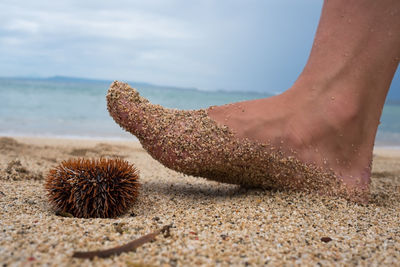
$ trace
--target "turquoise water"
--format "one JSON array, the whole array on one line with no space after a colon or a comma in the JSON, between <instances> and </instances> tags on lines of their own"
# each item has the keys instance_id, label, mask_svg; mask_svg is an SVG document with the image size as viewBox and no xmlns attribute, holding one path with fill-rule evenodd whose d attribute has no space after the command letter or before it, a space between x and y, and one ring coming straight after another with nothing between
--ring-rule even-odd
<instances>
[{"instance_id":1,"label":"turquoise water","mask_svg":"<svg viewBox=\"0 0 400 267\"><path fill-rule=\"evenodd\" d=\"M80 81L60 79L51 80L15 79L0 78L0 135L23 136L91 137L96 138L131 138L130 134L124 132L110 117L106 108L106 93L111 81ZM170 87L162 87L145 84L138 84L137 88L140 89L140 93L154 103L160 104L169 108L190 109L206 108L211 105L218 105L231 102L268 96L268 94L238 92L234 93L218 92L204 92L192 89L182 89ZM135 83L130 84L136 87Z\"/></svg>"},{"instance_id":2,"label":"turquoise water","mask_svg":"<svg viewBox=\"0 0 400 267\"><path fill-rule=\"evenodd\" d=\"M94 81L67 79L18 79L0 78L0 135L15 136L35 136L97 138L133 138L129 134L123 131L112 119L107 113L105 96L111 81ZM219 105L234 102L271 96L267 93L243 92L209 92L190 89L185 89L130 83L138 88L141 94L153 102L170 108L189 109L205 108L211 105ZM386 104L378 133L377 145L400 145L400 104Z\"/></svg>"}]
</instances>

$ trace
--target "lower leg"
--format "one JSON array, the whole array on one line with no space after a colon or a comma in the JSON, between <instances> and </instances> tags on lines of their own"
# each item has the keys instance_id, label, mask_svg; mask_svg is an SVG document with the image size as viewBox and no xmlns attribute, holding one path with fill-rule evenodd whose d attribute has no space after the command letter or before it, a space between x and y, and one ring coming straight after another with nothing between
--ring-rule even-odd
<instances>
[{"instance_id":1,"label":"lower leg","mask_svg":"<svg viewBox=\"0 0 400 267\"><path fill-rule=\"evenodd\" d=\"M368 187L370 175L369 167L372 157L372 151L376 132L387 92L399 62L400 54L400 2L396 0L376 1L372 0L338 1L325 1L320 22L309 59L302 73L291 89L276 97L211 108L208 113L210 117L221 124L225 124L240 137L244 137L278 146L288 154L293 154L304 162L311 163L328 168L332 168L348 185Z\"/></svg>"}]
</instances>

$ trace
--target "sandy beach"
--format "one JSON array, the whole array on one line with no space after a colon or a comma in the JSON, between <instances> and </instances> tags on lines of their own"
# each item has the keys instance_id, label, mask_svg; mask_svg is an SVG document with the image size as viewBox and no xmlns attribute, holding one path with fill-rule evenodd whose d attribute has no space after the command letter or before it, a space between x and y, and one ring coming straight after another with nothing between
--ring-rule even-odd
<instances>
[{"instance_id":1,"label":"sandy beach","mask_svg":"<svg viewBox=\"0 0 400 267\"><path fill-rule=\"evenodd\" d=\"M165 168L147 154L136 141L117 141L66 139L0 137L0 262L4 266L46 265L59 266L126 266L261 265L335 265L398 265L400 261L400 151L393 149L375 149L374 156L371 202L367 205L360 205L344 200L284 191L251 190L184 175ZM63 160L76 157L95 158L104 157L125 159L139 168L142 186L138 200L125 215L114 219L88 219L72 218L56 215L49 204L44 187L44 180L49 170ZM111 248L126 243L158 229L167 224L173 224L170 237L159 236L156 241L144 245L135 251L104 259L96 258L92 260L71 258L73 252Z\"/></svg>"}]
</instances>

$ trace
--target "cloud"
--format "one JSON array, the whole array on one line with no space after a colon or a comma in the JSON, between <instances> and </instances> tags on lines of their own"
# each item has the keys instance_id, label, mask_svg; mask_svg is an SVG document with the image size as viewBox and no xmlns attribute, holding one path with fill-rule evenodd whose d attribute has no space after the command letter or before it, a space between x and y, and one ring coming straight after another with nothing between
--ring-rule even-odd
<instances>
[{"instance_id":1,"label":"cloud","mask_svg":"<svg viewBox=\"0 0 400 267\"><path fill-rule=\"evenodd\" d=\"M190 32L184 27L184 23L169 17L151 14L142 11L106 10L101 9L88 11L69 12L61 11L29 10L14 7L14 12L18 14L17 17L3 11L3 22L0 26L7 35L16 35L28 41L35 36L46 37L56 36L60 38L71 36L82 37L98 37L108 39L143 40L169 40L173 39L184 40L191 37ZM2 10L8 10L4 6Z\"/></svg>"},{"instance_id":2,"label":"cloud","mask_svg":"<svg viewBox=\"0 0 400 267\"><path fill-rule=\"evenodd\" d=\"M11 32L15 31L17 32L21 32L29 34L33 34L37 33L39 26L37 22L21 19L15 19L8 22L4 25L4 29Z\"/></svg>"},{"instance_id":3,"label":"cloud","mask_svg":"<svg viewBox=\"0 0 400 267\"><path fill-rule=\"evenodd\" d=\"M122 0L110 1L101 0L95 1L61 0L57 1L39 0L1 0L0 8L0 76L41 76L64 75L110 79L137 80L170 85L197 87L204 89L242 89L261 90L273 88L286 88L301 70L307 56L319 15L320 1L309 1L305 3L295 3L289 0L271 1L239 0L203 1L163 0L135 1Z\"/></svg>"}]
</instances>

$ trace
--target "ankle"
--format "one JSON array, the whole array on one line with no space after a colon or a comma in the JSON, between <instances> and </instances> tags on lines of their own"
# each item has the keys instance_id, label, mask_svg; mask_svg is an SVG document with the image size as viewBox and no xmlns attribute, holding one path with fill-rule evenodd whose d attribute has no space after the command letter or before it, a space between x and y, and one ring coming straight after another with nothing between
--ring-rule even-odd
<instances>
[{"instance_id":1,"label":"ankle","mask_svg":"<svg viewBox=\"0 0 400 267\"><path fill-rule=\"evenodd\" d=\"M368 89L365 85L358 83L353 83L345 80L323 79L315 79L300 77L288 92L291 96L293 103L300 102L301 104L300 109L309 110L314 110L316 117L321 116L332 127L338 130L341 128L345 129L350 126L356 126L360 128L373 128L378 126L381 113L383 106L378 99L371 99L374 97L367 93Z\"/></svg>"},{"instance_id":2,"label":"ankle","mask_svg":"<svg viewBox=\"0 0 400 267\"><path fill-rule=\"evenodd\" d=\"M363 111L363 107L352 103L343 95L334 96L334 100L323 94L315 94L313 98L298 89L298 91L293 90L291 93L296 101L303 103L295 109L299 110L290 119L282 134L284 140L286 140L291 147L299 151L313 149L320 147L326 149L326 151L336 151L341 154L351 158L360 151L368 152L372 149L374 141L377 125L369 123L368 118L369 114Z\"/></svg>"}]
</instances>

